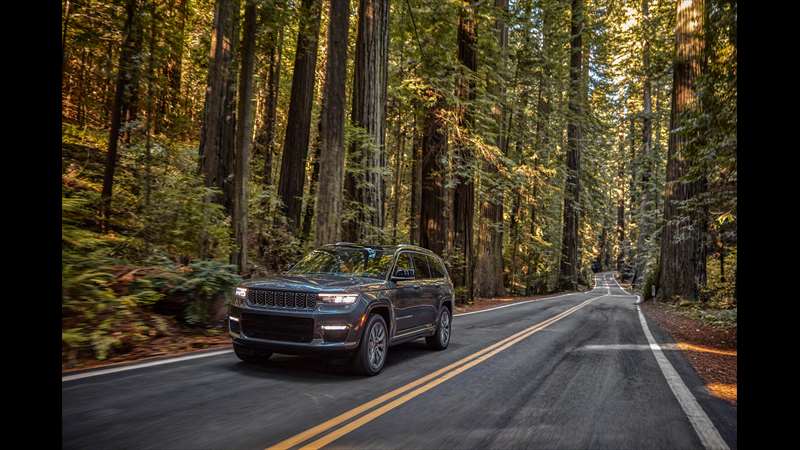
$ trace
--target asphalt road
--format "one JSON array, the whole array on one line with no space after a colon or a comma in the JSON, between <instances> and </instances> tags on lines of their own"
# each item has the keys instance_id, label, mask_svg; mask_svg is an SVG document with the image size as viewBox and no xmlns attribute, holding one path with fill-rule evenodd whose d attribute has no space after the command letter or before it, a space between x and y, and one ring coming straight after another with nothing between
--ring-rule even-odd
<instances>
[{"instance_id":1,"label":"asphalt road","mask_svg":"<svg viewBox=\"0 0 800 450\"><path fill-rule=\"evenodd\" d=\"M261 366L242 363L230 352L192 359L62 381L63 448L72 449L254 449L290 445L335 448L548 448L662 449L736 448L736 408L710 395L681 352L658 346L673 342L652 322L642 324L635 297L624 292L608 273L598 275L595 289L454 317L451 345L442 352L429 351L422 340L391 348L384 372L373 378L354 377L341 362L277 355Z\"/></svg>"}]
</instances>

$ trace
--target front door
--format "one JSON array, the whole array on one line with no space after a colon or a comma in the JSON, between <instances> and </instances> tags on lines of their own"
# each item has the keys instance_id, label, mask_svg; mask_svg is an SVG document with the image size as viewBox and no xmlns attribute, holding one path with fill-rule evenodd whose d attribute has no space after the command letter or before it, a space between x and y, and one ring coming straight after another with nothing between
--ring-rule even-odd
<instances>
[{"instance_id":1,"label":"front door","mask_svg":"<svg viewBox=\"0 0 800 450\"><path fill-rule=\"evenodd\" d=\"M396 323L397 334L402 334L403 330L408 330L418 325L419 319L416 315L416 310L420 289L415 279L399 280L394 281L396 285L396 292L393 306ZM397 260L392 277L414 273L414 267L408 252L403 252L398 255Z\"/></svg>"}]
</instances>

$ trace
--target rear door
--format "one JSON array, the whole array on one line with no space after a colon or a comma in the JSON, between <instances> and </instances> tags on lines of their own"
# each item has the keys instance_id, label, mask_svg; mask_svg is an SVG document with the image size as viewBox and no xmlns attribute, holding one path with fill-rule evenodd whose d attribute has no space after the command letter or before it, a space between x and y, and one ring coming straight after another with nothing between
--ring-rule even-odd
<instances>
[{"instance_id":1,"label":"rear door","mask_svg":"<svg viewBox=\"0 0 800 450\"><path fill-rule=\"evenodd\" d=\"M437 288L434 279L432 279L431 272L426 255L418 252L412 252L411 257L414 264L417 284L419 287L419 295L416 304L416 309L415 316L418 318L417 325L427 325L435 323L437 310L436 299L437 301Z\"/></svg>"}]
</instances>

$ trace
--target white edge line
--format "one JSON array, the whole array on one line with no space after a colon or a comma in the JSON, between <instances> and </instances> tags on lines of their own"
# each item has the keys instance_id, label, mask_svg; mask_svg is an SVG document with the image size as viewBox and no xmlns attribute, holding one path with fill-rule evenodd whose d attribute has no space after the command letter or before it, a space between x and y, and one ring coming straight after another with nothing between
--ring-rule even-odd
<instances>
[{"instance_id":1,"label":"white edge line","mask_svg":"<svg viewBox=\"0 0 800 450\"><path fill-rule=\"evenodd\" d=\"M231 350L223 350L219 351L205 353L194 355L190 355L143 363L120 367L96 370L77 374L62 376L62 382L70 381L102 375L143 368L183 361L209 357L230 353L233 351Z\"/></svg>"},{"instance_id":2,"label":"white edge line","mask_svg":"<svg viewBox=\"0 0 800 450\"><path fill-rule=\"evenodd\" d=\"M569 295L580 294L583 292L577 292L573 293L563 294L557 296L540 298L523 301L513 303L509 304L481 310L456 314L453 315L453 317L482 313L504 308L520 305L536 301L544 300L553 299Z\"/></svg>"},{"instance_id":3,"label":"white edge line","mask_svg":"<svg viewBox=\"0 0 800 450\"><path fill-rule=\"evenodd\" d=\"M707 449L719 449L728 450L729 448L710 419L664 354L662 349L656 342L647 324L641 309L637 306L640 322L651 349L662 372L668 384L694 429L703 445Z\"/></svg>"}]
</instances>

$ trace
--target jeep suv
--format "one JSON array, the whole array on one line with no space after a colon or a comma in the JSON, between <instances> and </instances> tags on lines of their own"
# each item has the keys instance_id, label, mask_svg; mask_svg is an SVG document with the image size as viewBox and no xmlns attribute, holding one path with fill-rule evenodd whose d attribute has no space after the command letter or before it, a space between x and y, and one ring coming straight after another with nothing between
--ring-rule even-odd
<instances>
[{"instance_id":1,"label":"jeep suv","mask_svg":"<svg viewBox=\"0 0 800 450\"><path fill-rule=\"evenodd\" d=\"M281 276L245 282L236 287L234 298L229 307L228 322L236 356L247 362L264 361L273 353L346 355L351 358L356 372L367 375L376 375L383 369L390 346L424 337L431 348L441 351L448 346L451 334L454 288L441 258L429 250L412 245L374 246L338 243L321 247L311 252Z\"/></svg>"}]
</instances>

